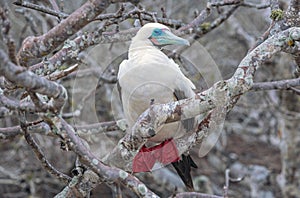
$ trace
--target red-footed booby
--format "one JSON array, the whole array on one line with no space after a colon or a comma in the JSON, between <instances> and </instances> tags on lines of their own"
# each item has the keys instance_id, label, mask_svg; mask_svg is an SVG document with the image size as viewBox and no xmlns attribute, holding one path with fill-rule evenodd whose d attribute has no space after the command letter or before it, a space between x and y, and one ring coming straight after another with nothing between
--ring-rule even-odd
<instances>
[{"instance_id":1,"label":"red-footed booby","mask_svg":"<svg viewBox=\"0 0 300 198\"><path fill-rule=\"evenodd\" d=\"M129 48L128 56L128 60L124 60L120 65L118 76L118 85L120 89L121 98L125 117L129 126L128 129L131 130L137 119L145 110L149 108L151 103L160 104L165 103L195 96L194 85L181 71L178 65L171 59L166 56L160 49L161 47L174 44L181 45L189 45L188 41L173 34L168 27L158 23L148 23L141 28L133 39ZM197 167L188 154L178 156L177 148L172 140L181 137L186 132L190 130L194 127L194 119L189 119L180 122L170 123L162 126L156 135L148 140L147 144L140 151L135 158L133 162L133 172L144 172L153 170L156 162L164 165L172 163L181 178L189 190L193 190L193 185L190 173L191 167Z\"/></svg>"}]
</instances>

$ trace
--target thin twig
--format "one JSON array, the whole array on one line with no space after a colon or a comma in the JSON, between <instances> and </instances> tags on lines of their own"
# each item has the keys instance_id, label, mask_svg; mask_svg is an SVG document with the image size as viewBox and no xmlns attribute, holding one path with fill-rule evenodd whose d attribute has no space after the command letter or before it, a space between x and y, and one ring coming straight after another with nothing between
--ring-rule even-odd
<instances>
[{"instance_id":1,"label":"thin twig","mask_svg":"<svg viewBox=\"0 0 300 198\"><path fill-rule=\"evenodd\" d=\"M58 19L63 19L69 16L69 15L62 12L56 11L40 5L35 4L25 1L17 1L13 3L15 5L27 8L34 10L51 15L60 18Z\"/></svg>"},{"instance_id":2,"label":"thin twig","mask_svg":"<svg viewBox=\"0 0 300 198\"><path fill-rule=\"evenodd\" d=\"M8 54L11 61L15 64L17 63L16 54L16 49L15 42L12 38L10 34L9 34L11 29L11 25L8 17L8 10L1 7L0 8L0 22L2 33L3 38L4 36L4 41L8 49Z\"/></svg>"},{"instance_id":3,"label":"thin twig","mask_svg":"<svg viewBox=\"0 0 300 198\"><path fill-rule=\"evenodd\" d=\"M26 126L22 126L24 127L21 127L24 132L24 136L28 144L32 149L38 159L41 163L45 170L49 172L50 174L54 176L58 179L66 184L70 182L71 181L71 177L59 171L53 166L51 164L47 159L44 153L40 147L34 139L27 131L27 127Z\"/></svg>"},{"instance_id":4,"label":"thin twig","mask_svg":"<svg viewBox=\"0 0 300 198\"><path fill-rule=\"evenodd\" d=\"M300 86L300 78L295 78L297 79L279 80L281 81L266 82L254 83L251 89L252 90L254 91L269 90L279 89L284 90L288 90L297 86Z\"/></svg>"},{"instance_id":5,"label":"thin twig","mask_svg":"<svg viewBox=\"0 0 300 198\"><path fill-rule=\"evenodd\" d=\"M177 31L180 32L195 28L195 27L199 26L199 24L203 23L206 18L210 15L210 7L208 6L207 5L206 9L202 10L198 16L192 21L188 24L178 29Z\"/></svg>"},{"instance_id":6,"label":"thin twig","mask_svg":"<svg viewBox=\"0 0 300 198\"><path fill-rule=\"evenodd\" d=\"M179 193L172 197L177 198L189 198L191 197L196 198L225 198L222 196L212 195L206 194L195 192L182 192L184 193Z\"/></svg>"}]
</instances>

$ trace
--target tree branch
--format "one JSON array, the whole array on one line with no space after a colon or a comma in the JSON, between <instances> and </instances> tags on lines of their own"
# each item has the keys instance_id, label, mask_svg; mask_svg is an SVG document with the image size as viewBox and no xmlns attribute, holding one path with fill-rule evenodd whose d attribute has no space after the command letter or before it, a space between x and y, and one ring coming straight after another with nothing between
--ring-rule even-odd
<instances>
[{"instance_id":1,"label":"tree branch","mask_svg":"<svg viewBox=\"0 0 300 198\"><path fill-rule=\"evenodd\" d=\"M300 78L296 78L298 79L291 79L278 81L270 82L266 82L254 83L251 89L252 90L254 91L267 90L282 89L287 90L293 87L300 86Z\"/></svg>"},{"instance_id":2,"label":"tree branch","mask_svg":"<svg viewBox=\"0 0 300 198\"><path fill-rule=\"evenodd\" d=\"M67 183L71 181L71 177L59 171L54 167L53 167L47 159L44 153L40 147L31 135L28 133L27 128L25 125L22 129L24 132L24 136L27 142L30 146L38 159L41 163L44 168L52 175L54 176L61 181L67 184Z\"/></svg>"},{"instance_id":3,"label":"tree branch","mask_svg":"<svg viewBox=\"0 0 300 198\"><path fill-rule=\"evenodd\" d=\"M93 170L96 174L97 173L101 180L108 182L113 182L117 181L120 182L135 192L138 196L143 197L159 197L151 191L141 182L135 177L120 169L104 165L96 156L89 151L75 132L73 128L64 120L58 117L54 119L53 118L53 122L60 132L66 132L65 137L68 142L71 142L70 147L79 157L82 163L83 163Z\"/></svg>"},{"instance_id":4,"label":"tree branch","mask_svg":"<svg viewBox=\"0 0 300 198\"><path fill-rule=\"evenodd\" d=\"M62 12L59 12L48 8L43 6L34 4L26 1L20 0L22 1L17 1L13 3L15 5L31 9L48 14L59 18L59 19L63 19L68 17L69 15Z\"/></svg>"},{"instance_id":5,"label":"tree branch","mask_svg":"<svg viewBox=\"0 0 300 198\"><path fill-rule=\"evenodd\" d=\"M102 12L113 2L120 2L116 0L115 1L107 0L89 0L83 5L64 20L49 31L43 35L36 37L31 36L26 38L23 43L18 53L17 57L20 64L24 66L27 66L29 60L36 58L42 57L48 54L57 47L61 44L68 38L74 34L79 30L92 21Z\"/></svg>"},{"instance_id":6,"label":"tree branch","mask_svg":"<svg viewBox=\"0 0 300 198\"><path fill-rule=\"evenodd\" d=\"M53 104L50 104L54 112L60 112L65 103L67 99L67 92L63 86L55 82L50 81L38 76L30 71L28 71L21 67L17 66L11 62L6 54L0 49L0 76L4 76L8 80L16 85L23 87L31 91L45 95L50 96L53 100Z\"/></svg>"},{"instance_id":7,"label":"tree branch","mask_svg":"<svg viewBox=\"0 0 300 198\"><path fill-rule=\"evenodd\" d=\"M223 196L219 196L206 194L194 192L182 192L184 193L179 193L172 197L177 198L191 198L189 197L198 198L224 198Z\"/></svg>"}]
</instances>

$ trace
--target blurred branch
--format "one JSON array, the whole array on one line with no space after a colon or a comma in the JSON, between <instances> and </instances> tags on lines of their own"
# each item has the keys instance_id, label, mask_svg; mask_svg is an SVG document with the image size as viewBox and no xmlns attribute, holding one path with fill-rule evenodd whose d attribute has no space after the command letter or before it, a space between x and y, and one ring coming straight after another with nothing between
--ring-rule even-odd
<instances>
[{"instance_id":1,"label":"blurred branch","mask_svg":"<svg viewBox=\"0 0 300 198\"><path fill-rule=\"evenodd\" d=\"M271 10L274 10L279 9L279 4L278 0L270 0L270 6Z\"/></svg>"},{"instance_id":2,"label":"blurred branch","mask_svg":"<svg viewBox=\"0 0 300 198\"><path fill-rule=\"evenodd\" d=\"M81 134L90 133L95 134L107 132L112 131L120 130L120 128L118 126L118 122L121 122L125 120L120 120L118 121L113 121L98 123L86 125L74 126L74 127L79 135Z\"/></svg>"},{"instance_id":3,"label":"blurred branch","mask_svg":"<svg viewBox=\"0 0 300 198\"><path fill-rule=\"evenodd\" d=\"M266 82L254 83L251 89L252 90L256 91L265 90L270 90L279 89L288 90L294 88L292 87L300 86L300 78L296 78L298 79L293 79L283 80L271 82Z\"/></svg>"},{"instance_id":4,"label":"blurred branch","mask_svg":"<svg viewBox=\"0 0 300 198\"><path fill-rule=\"evenodd\" d=\"M266 31L264 32L262 36L258 38L253 46L254 47L252 47L247 51L249 52L256 48L256 47L266 40L270 35L271 30L274 28L275 22L276 21L272 21L270 25Z\"/></svg>"},{"instance_id":5,"label":"blurred branch","mask_svg":"<svg viewBox=\"0 0 300 198\"><path fill-rule=\"evenodd\" d=\"M265 9L270 7L270 3L260 4L247 2L243 2L242 1L241 6L246 7L254 8L259 9Z\"/></svg>"},{"instance_id":6,"label":"blurred branch","mask_svg":"<svg viewBox=\"0 0 300 198\"><path fill-rule=\"evenodd\" d=\"M56 0L49 0L50 3L54 10L58 12L60 10L56 2Z\"/></svg>"},{"instance_id":7,"label":"blurred branch","mask_svg":"<svg viewBox=\"0 0 300 198\"><path fill-rule=\"evenodd\" d=\"M114 131L119 131L119 130L123 131L126 126L126 122L124 120L120 120L118 121L114 121L98 123L85 125L75 125L74 128L75 128L78 135L82 137L89 135L95 134L99 134ZM48 125L44 122L40 122L42 123L38 123L27 126L27 132L31 134L36 133L42 135L51 136L55 136ZM23 135L23 132L20 126L14 126L12 127L0 128L0 139L11 139L17 137L15 136Z\"/></svg>"},{"instance_id":8,"label":"blurred branch","mask_svg":"<svg viewBox=\"0 0 300 198\"><path fill-rule=\"evenodd\" d=\"M195 28L204 22L205 19L210 15L210 11L211 9L209 5L205 8L207 9L202 10L198 16L188 24L183 26L177 30L177 32L181 32L191 29Z\"/></svg>"},{"instance_id":9,"label":"blurred branch","mask_svg":"<svg viewBox=\"0 0 300 198\"><path fill-rule=\"evenodd\" d=\"M62 12L56 11L49 8L45 7L41 5L34 4L26 1L20 0L15 2L12 4L19 6L31 9L47 14L57 17L60 19L63 19L68 17L69 15ZM53 2L52 0L51 2Z\"/></svg>"},{"instance_id":10,"label":"blurred branch","mask_svg":"<svg viewBox=\"0 0 300 198\"><path fill-rule=\"evenodd\" d=\"M11 61L16 64L17 63L16 54L16 49L15 42L12 38L9 33L11 28L10 22L7 16L8 16L8 10L7 10L2 7L0 7L0 25L3 27L1 27L3 39L8 49L8 55Z\"/></svg>"},{"instance_id":11,"label":"blurred branch","mask_svg":"<svg viewBox=\"0 0 300 198\"><path fill-rule=\"evenodd\" d=\"M281 27L279 24L283 19L283 11L279 9L279 5L278 0L270 0L270 4L271 12L270 19L271 17L272 21L269 26L267 30L265 31L261 37L259 37L255 43L248 51L249 52L251 51L263 42L270 36L281 31Z\"/></svg>"},{"instance_id":12,"label":"blurred branch","mask_svg":"<svg viewBox=\"0 0 300 198\"><path fill-rule=\"evenodd\" d=\"M195 192L182 192L184 193L179 193L173 196L175 198L191 198L189 197L198 198L224 198L223 196L219 196L206 194Z\"/></svg>"},{"instance_id":13,"label":"blurred branch","mask_svg":"<svg viewBox=\"0 0 300 198\"><path fill-rule=\"evenodd\" d=\"M240 5L237 5L233 6L227 10L220 14L220 16L210 23L211 22L205 23L204 23L199 27L201 28L196 29L194 33L195 33L194 39L198 39L199 38L203 35L209 32L218 27L225 21L236 11L239 6Z\"/></svg>"},{"instance_id":14,"label":"blurred branch","mask_svg":"<svg viewBox=\"0 0 300 198\"><path fill-rule=\"evenodd\" d=\"M299 95L300 95L300 89L298 89L294 87L290 87L289 89L293 91L295 93Z\"/></svg>"},{"instance_id":15,"label":"blurred branch","mask_svg":"<svg viewBox=\"0 0 300 198\"><path fill-rule=\"evenodd\" d=\"M237 5L220 14L220 16L213 21L211 22L203 22L208 15L208 11L207 10L203 10L198 16L196 22L199 23L197 26L191 25L190 26L195 28L181 31L182 32L176 31L178 35L190 34L193 33L191 44L193 43L202 36L210 32L214 29L218 27L231 16L238 7L238 5ZM190 46L180 46L174 50L173 49L171 53L168 53L168 57L175 58ZM208 9L211 6L207 5ZM199 17L199 16L203 16L204 17ZM188 26L190 25L185 25Z\"/></svg>"},{"instance_id":16,"label":"blurred branch","mask_svg":"<svg viewBox=\"0 0 300 198\"><path fill-rule=\"evenodd\" d=\"M242 0L222 0L224 1L220 1L211 3L209 4L213 7L225 6L232 5L238 5L246 7L254 8L259 9L265 9L269 7L270 7L270 3L263 4L259 4L255 3L245 2Z\"/></svg>"},{"instance_id":17,"label":"blurred branch","mask_svg":"<svg viewBox=\"0 0 300 198\"><path fill-rule=\"evenodd\" d=\"M211 3L209 4L213 7L222 6L233 5L240 4L241 2L241 0L222 0L224 1L219 1Z\"/></svg>"}]
</instances>

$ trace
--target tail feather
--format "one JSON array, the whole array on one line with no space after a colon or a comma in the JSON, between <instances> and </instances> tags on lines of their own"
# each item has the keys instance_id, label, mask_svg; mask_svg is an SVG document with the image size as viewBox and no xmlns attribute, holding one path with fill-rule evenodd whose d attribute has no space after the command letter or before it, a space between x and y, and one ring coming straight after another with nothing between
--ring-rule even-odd
<instances>
[{"instance_id":1,"label":"tail feather","mask_svg":"<svg viewBox=\"0 0 300 198\"><path fill-rule=\"evenodd\" d=\"M182 180L189 191L194 191L193 181L191 175L191 167L196 168L198 168L194 161L193 160L190 156L191 155L184 155L183 153L180 160L176 162L173 162L172 164L175 169Z\"/></svg>"}]
</instances>

